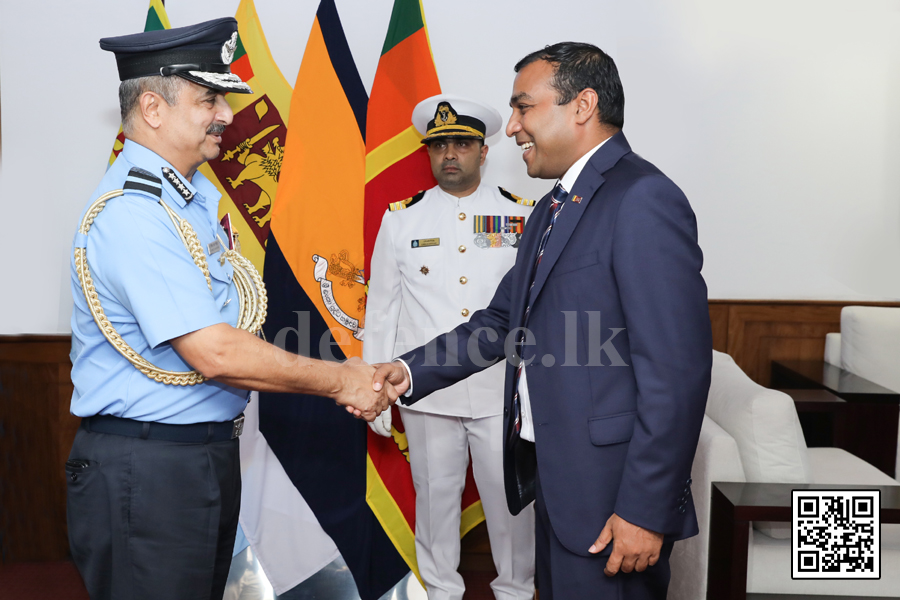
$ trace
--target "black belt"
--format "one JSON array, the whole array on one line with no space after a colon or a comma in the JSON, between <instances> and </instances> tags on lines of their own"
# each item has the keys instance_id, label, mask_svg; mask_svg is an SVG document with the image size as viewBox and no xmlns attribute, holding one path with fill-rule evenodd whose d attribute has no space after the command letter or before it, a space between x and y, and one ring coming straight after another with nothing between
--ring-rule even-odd
<instances>
[{"instance_id":1,"label":"black belt","mask_svg":"<svg viewBox=\"0 0 900 600\"><path fill-rule=\"evenodd\" d=\"M99 415L82 419L81 427L90 432L119 435L138 438L187 443L204 443L225 441L239 437L242 433L244 421L244 415L242 414L232 421L189 424L171 424L152 422L146 422L106 415Z\"/></svg>"}]
</instances>

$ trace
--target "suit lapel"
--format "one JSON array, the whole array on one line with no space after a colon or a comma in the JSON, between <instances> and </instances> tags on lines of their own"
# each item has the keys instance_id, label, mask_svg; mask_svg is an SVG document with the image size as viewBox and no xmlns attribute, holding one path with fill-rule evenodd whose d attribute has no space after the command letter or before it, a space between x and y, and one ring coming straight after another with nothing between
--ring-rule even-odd
<instances>
[{"instance_id":1,"label":"suit lapel","mask_svg":"<svg viewBox=\"0 0 900 600\"><path fill-rule=\"evenodd\" d=\"M550 201L550 193L547 193L536 205L532 215L527 222L521 245L518 251L517 260L523 262L522 276L513 290L510 318L511 327L517 327L521 325L528 296L528 287L531 282L539 243L543 232L549 224L551 216L549 208Z\"/></svg>"},{"instance_id":2,"label":"suit lapel","mask_svg":"<svg viewBox=\"0 0 900 600\"><path fill-rule=\"evenodd\" d=\"M542 258L534 277L534 283L529 298L529 305L533 306L535 301L543 287L549 274L568 242L591 200L594 193L604 181L602 175L597 178L581 184L586 178L580 177L572 191L568 196L548 239ZM579 204L571 201L577 195L583 198Z\"/></svg>"},{"instance_id":3,"label":"suit lapel","mask_svg":"<svg viewBox=\"0 0 900 600\"><path fill-rule=\"evenodd\" d=\"M611 168L626 154L631 150L621 130L607 141L587 162L569 194L550 235L540 263L534 276L534 285L529 296L528 305L533 306L545 283L554 265L555 265L594 196L605 180L603 174ZM577 195L581 198L580 202L572 202ZM536 255L537 250L535 246L532 256Z\"/></svg>"}]
</instances>

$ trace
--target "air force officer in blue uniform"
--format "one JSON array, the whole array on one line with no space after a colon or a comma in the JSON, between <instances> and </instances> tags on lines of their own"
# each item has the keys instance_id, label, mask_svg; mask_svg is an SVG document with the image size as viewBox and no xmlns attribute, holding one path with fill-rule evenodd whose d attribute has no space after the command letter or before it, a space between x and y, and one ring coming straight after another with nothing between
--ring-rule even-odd
<instances>
[{"instance_id":1,"label":"air force officer in blue uniform","mask_svg":"<svg viewBox=\"0 0 900 600\"><path fill-rule=\"evenodd\" d=\"M239 437L249 389L325 395L370 420L389 405L389 395L375 396L371 390L372 367L347 364L336 366L289 354L253 336L265 317L264 289L253 267L235 252L234 241L218 222L219 191L196 168L218 155L222 134L233 118L223 93L250 93L250 88L228 69L237 43L237 21L227 18L181 28L101 40L101 47L115 53L121 81L120 99L126 143L84 211L73 249L72 284L74 294L71 413L83 418L67 463L69 537L72 555L93 600L222 598L231 559L240 503Z\"/></svg>"},{"instance_id":2,"label":"air force officer in blue uniform","mask_svg":"<svg viewBox=\"0 0 900 600\"><path fill-rule=\"evenodd\" d=\"M530 176L558 181L553 191L539 202L527 224L514 267L503 278L489 306L452 332L408 353L376 372L375 389L385 377L409 395L401 400L408 404L484 368L485 362L513 354L506 368L504 423L505 481L508 506L514 515L535 498L537 579L541 600L613 599L665 599L669 577L668 558L674 541L697 534L698 528L690 493L690 471L707 398L711 367L711 331L695 216L683 192L658 169L632 151L623 133L624 95L614 61L599 49L588 44L560 43L532 53L517 63L507 135L515 138Z\"/></svg>"}]
</instances>

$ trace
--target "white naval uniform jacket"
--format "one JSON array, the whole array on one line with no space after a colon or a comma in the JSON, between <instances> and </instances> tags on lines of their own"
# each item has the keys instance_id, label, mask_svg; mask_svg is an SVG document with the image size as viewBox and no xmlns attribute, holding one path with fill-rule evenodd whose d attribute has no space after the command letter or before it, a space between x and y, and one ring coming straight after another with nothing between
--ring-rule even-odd
<instances>
[{"instance_id":1,"label":"white naval uniform jacket","mask_svg":"<svg viewBox=\"0 0 900 600\"><path fill-rule=\"evenodd\" d=\"M470 197L458 198L443 191L437 186L405 203L396 203L384 214L372 256L367 304L363 358L370 363L388 361L467 321L471 314L489 304L501 279L514 264L517 250L512 244L519 237L510 231L524 225L503 217L529 217L534 202L503 195L498 187L480 185ZM460 417L479 418L502 414L505 364L501 362L449 387L434 393L407 408L416 411Z\"/></svg>"}]
</instances>

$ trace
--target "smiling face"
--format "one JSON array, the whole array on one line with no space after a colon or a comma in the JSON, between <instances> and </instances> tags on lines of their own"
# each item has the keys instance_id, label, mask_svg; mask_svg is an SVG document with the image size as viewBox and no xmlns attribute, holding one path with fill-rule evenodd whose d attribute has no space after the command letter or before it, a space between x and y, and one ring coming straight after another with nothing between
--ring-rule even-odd
<instances>
[{"instance_id":1,"label":"smiling face","mask_svg":"<svg viewBox=\"0 0 900 600\"><path fill-rule=\"evenodd\" d=\"M218 156L222 139L221 135L233 119L233 113L222 92L201 86L192 82L183 87L175 105L170 106L164 101L159 102L160 138L165 142L167 153L162 155L185 176L190 177L200 165Z\"/></svg>"},{"instance_id":2,"label":"smiling face","mask_svg":"<svg viewBox=\"0 0 900 600\"><path fill-rule=\"evenodd\" d=\"M474 192L481 180L480 168L484 163L488 151L488 147L475 138L455 138L449 137L433 139L428 144L428 152L434 177L443 190L458 197L464 197Z\"/></svg>"},{"instance_id":3,"label":"smiling face","mask_svg":"<svg viewBox=\"0 0 900 600\"><path fill-rule=\"evenodd\" d=\"M576 108L574 101L561 106L557 104L558 92L550 83L555 73L554 65L544 60L537 60L522 68L516 76L510 103L512 113L506 128L506 135L514 138L522 150L528 175L535 178L550 179L561 178L572 164L579 158L578 146L575 142L577 126L575 118Z\"/></svg>"}]
</instances>

